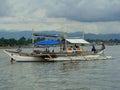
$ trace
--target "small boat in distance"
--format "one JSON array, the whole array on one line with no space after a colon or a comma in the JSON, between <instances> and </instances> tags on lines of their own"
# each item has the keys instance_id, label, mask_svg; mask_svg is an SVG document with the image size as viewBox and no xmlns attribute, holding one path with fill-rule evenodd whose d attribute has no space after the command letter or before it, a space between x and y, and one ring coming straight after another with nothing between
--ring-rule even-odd
<instances>
[{"instance_id":1,"label":"small boat in distance","mask_svg":"<svg viewBox=\"0 0 120 90\"><path fill-rule=\"evenodd\" d=\"M53 50L52 51L48 51L50 50L46 48L47 49L43 51L41 50L35 50L34 48L32 52L27 52L27 53L20 50L15 51L9 50L4 50L5 53L10 56L12 62L13 61L21 62L30 61L46 61L44 62L49 61L68 61L72 60L70 61L79 60L98 60L105 59L109 59L113 58L110 56L106 56L103 54L105 49L97 50L94 52L90 50L90 51L85 50L82 48L79 47L81 46L90 45L90 43L84 39L67 38L63 35L51 34L43 34L33 33L32 36L33 36L33 40L32 42L34 46L37 45L49 47L52 45L56 45L59 46L59 50L57 52ZM34 41L34 37L42 37L40 36L44 37L51 38L49 37L55 38L59 37L59 41L55 41L46 39L45 40L36 42Z\"/></svg>"}]
</instances>

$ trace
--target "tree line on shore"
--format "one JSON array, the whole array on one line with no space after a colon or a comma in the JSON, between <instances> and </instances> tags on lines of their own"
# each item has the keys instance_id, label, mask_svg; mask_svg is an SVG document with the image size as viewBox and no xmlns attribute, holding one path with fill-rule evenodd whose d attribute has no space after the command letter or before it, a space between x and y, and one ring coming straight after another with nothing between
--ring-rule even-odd
<instances>
[{"instance_id":1,"label":"tree line on shore","mask_svg":"<svg viewBox=\"0 0 120 90\"><path fill-rule=\"evenodd\" d=\"M2 47L9 46L13 47L11 46L16 46L27 45L32 44L32 39L28 38L28 39L24 37L18 38L20 39L11 38L7 39L3 37L1 38L0 39L0 46ZM118 39L102 40L98 39L90 40L92 39L87 39L87 41L89 41L91 43L95 42L97 44L101 44L99 43L103 42L107 44L114 45L116 44L116 45L119 44L120 44L120 40ZM37 38L36 41L40 40L38 41L43 40L46 38Z\"/></svg>"},{"instance_id":2,"label":"tree line on shore","mask_svg":"<svg viewBox=\"0 0 120 90\"><path fill-rule=\"evenodd\" d=\"M97 44L106 43L104 44L113 45L120 45L120 39L111 39L107 40L95 39L91 40L93 39L87 39L87 41L89 41L91 43L95 42Z\"/></svg>"},{"instance_id":3,"label":"tree line on shore","mask_svg":"<svg viewBox=\"0 0 120 90\"><path fill-rule=\"evenodd\" d=\"M15 46L27 45L32 44L32 39L28 38L27 40L25 37L18 38L20 39L11 38L7 39L3 37L1 38L0 39L0 45L1 47L12 46L10 47ZM45 38L37 38L36 40L38 41L39 40L43 40Z\"/></svg>"}]
</instances>

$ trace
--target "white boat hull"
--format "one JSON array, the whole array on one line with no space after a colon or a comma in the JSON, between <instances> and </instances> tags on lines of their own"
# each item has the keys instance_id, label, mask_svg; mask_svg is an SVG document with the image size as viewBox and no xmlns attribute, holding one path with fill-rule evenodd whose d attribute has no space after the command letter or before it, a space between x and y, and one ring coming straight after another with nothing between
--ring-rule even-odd
<instances>
[{"instance_id":1,"label":"white boat hull","mask_svg":"<svg viewBox=\"0 0 120 90\"><path fill-rule=\"evenodd\" d=\"M43 60L39 57L27 56L22 56L18 54L7 52L5 49L4 51L7 55L11 57L11 59L12 59L19 62L20 60L21 62L28 61L39 61Z\"/></svg>"},{"instance_id":2,"label":"white boat hull","mask_svg":"<svg viewBox=\"0 0 120 90\"><path fill-rule=\"evenodd\" d=\"M84 55L76 56L61 56L54 58L44 58L44 59L39 56L33 56L27 55L29 56L26 55L24 56L17 53L11 53L6 50L4 50L5 53L10 56L12 60L14 60L18 62L29 62L27 61L31 62L35 61L33 62L37 62L40 61L38 62L43 61L68 61L72 60L70 61L75 60L79 61L82 60L99 60L112 59L112 57L110 56L106 56L98 54L96 55L88 55L82 56Z\"/></svg>"}]
</instances>

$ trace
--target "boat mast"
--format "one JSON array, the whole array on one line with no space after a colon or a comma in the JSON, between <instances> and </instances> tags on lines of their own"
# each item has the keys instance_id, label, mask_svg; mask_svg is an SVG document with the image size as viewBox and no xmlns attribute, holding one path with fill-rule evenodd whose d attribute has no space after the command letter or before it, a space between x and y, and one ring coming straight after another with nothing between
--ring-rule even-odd
<instances>
[{"instance_id":1,"label":"boat mast","mask_svg":"<svg viewBox=\"0 0 120 90\"><path fill-rule=\"evenodd\" d=\"M65 42L64 43L65 50L67 53L67 40L66 42L67 36L67 25L66 23L64 35Z\"/></svg>"},{"instance_id":2,"label":"boat mast","mask_svg":"<svg viewBox=\"0 0 120 90\"><path fill-rule=\"evenodd\" d=\"M32 45L34 51L34 29L32 29Z\"/></svg>"},{"instance_id":3,"label":"boat mast","mask_svg":"<svg viewBox=\"0 0 120 90\"><path fill-rule=\"evenodd\" d=\"M82 39L86 38L84 36L84 30L82 34Z\"/></svg>"},{"instance_id":4,"label":"boat mast","mask_svg":"<svg viewBox=\"0 0 120 90\"><path fill-rule=\"evenodd\" d=\"M67 32L66 32L64 37L65 39L65 50L67 53L67 40L66 42L67 36Z\"/></svg>"}]
</instances>

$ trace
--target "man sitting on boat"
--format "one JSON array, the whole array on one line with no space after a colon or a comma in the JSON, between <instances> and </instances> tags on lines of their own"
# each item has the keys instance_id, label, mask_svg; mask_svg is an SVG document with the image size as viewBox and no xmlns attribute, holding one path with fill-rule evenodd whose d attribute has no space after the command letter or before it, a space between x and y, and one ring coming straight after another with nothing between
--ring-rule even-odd
<instances>
[{"instance_id":1,"label":"man sitting on boat","mask_svg":"<svg viewBox=\"0 0 120 90\"><path fill-rule=\"evenodd\" d=\"M102 42L101 50L104 50L105 48L104 42L103 44Z\"/></svg>"}]
</instances>

